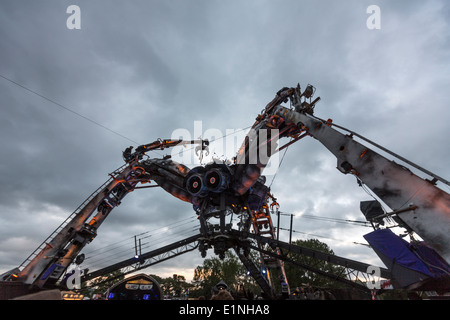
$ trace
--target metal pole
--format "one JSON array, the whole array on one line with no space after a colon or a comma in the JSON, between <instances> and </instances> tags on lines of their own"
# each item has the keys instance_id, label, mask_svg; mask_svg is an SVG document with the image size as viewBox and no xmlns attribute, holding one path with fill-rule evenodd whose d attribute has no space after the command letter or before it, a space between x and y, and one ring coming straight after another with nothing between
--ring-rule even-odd
<instances>
[{"instance_id":1,"label":"metal pole","mask_svg":"<svg viewBox=\"0 0 450 320\"><path fill-rule=\"evenodd\" d=\"M277 241L279 241L279 237L280 225L280 213L277 209Z\"/></svg>"},{"instance_id":2,"label":"metal pole","mask_svg":"<svg viewBox=\"0 0 450 320\"><path fill-rule=\"evenodd\" d=\"M225 232L225 216L226 212L225 207L225 195L223 192L220 197L220 231L223 235Z\"/></svg>"},{"instance_id":3,"label":"metal pole","mask_svg":"<svg viewBox=\"0 0 450 320\"><path fill-rule=\"evenodd\" d=\"M293 221L293 214L291 214L290 225L290 234L289 239L289 243L290 245L292 241L292 237Z\"/></svg>"}]
</instances>

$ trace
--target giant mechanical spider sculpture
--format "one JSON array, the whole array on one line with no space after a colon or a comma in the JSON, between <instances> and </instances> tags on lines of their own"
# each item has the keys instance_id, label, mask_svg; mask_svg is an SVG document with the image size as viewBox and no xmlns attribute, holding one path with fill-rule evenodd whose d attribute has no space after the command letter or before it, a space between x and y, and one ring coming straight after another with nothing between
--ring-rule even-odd
<instances>
[{"instance_id":1,"label":"giant mechanical spider sculpture","mask_svg":"<svg viewBox=\"0 0 450 320\"><path fill-rule=\"evenodd\" d=\"M229 248L233 248L255 277L258 271L248 258L250 249L258 249L267 262L270 255L276 266L282 270L282 282L287 285L282 260L288 260L283 252L292 248L275 239L275 228L272 223L271 210L279 206L266 183L262 172L274 154L307 136L317 139L337 158L337 169L356 178L359 184L368 188L393 211L385 212L377 201L361 201L361 208L367 220L371 222L376 230L365 237L388 268L385 273L399 287L405 288L432 279L448 285L450 249L450 195L436 186L437 181L449 185L448 181L375 144L356 133L314 116L314 107L321 98L312 99L316 89L309 84L303 92L298 84L296 87L281 89L259 114L232 161L216 161L191 168L168 157L143 159L148 151L189 144L197 144L196 153L207 152L209 142L205 140L160 140L134 148L129 146L122 154L126 164L111 174L111 179L99 188L74 211L60 227L17 268L8 273L4 278L43 288L56 283L72 262L82 263L81 249L96 236L96 231L111 211L132 190L146 187L137 185L152 182L180 200L191 203L200 221L200 234L194 238L203 257L211 247L221 259ZM355 140L355 136L385 151L429 175L431 179L422 179L404 167L390 160ZM411 235L414 231L425 241L408 243L383 227L385 218L392 218ZM418 264L423 263L423 268L412 268L399 257L406 253ZM260 276L257 281L269 296L271 288ZM229 216L238 217L239 222L236 226L226 221ZM322 259L344 265L342 261L328 256ZM291 138L289 142L280 147L278 143L283 138ZM308 251L312 256L319 257L320 253ZM347 131L346 135L334 128ZM386 246L392 246L393 250L386 250ZM259 245L254 247L253 240ZM361 268L353 261L356 268ZM282 105L289 102L289 106Z\"/></svg>"}]
</instances>

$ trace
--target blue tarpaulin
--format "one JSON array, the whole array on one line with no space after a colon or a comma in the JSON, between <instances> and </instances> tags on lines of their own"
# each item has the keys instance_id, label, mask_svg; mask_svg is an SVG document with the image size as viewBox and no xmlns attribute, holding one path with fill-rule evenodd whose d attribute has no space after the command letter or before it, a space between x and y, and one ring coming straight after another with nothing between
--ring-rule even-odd
<instances>
[{"instance_id":1,"label":"blue tarpaulin","mask_svg":"<svg viewBox=\"0 0 450 320\"><path fill-rule=\"evenodd\" d=\"M431 277L436 278L450 274L450 266L431 248L422 243L417 243L411 244L393 233L390 229L380 229L363 236L373 248L373 249L382 253L391 260L394 264L398 264L410 269L420 272Z\"/></svg>"}]
</instances>

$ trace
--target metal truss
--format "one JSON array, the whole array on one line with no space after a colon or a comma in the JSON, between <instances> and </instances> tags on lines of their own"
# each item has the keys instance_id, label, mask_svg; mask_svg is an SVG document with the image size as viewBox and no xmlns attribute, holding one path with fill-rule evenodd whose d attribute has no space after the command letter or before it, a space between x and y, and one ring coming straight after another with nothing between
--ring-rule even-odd
<instances>
[{"instance_id":1,"label":"metal truss","mask_svg":"<svg viewBox=\"0 0 450 320\"><path fill-rule=\"evenodd\" d=\"M346 285L360 290L369 292L368 287L348 279L350 279L350 273L354 273L356 270L345 268L341 270L346 272L334 273L323 271L312 265L300 263L294 260L289 258L285 255L280 255L268 250L264 250L257 246L250 246L250 248L258 251L272 257L286 262L297 266L301 268L332 280ZM363 274L362 272L356 271L357 274ZM356 276L355 279L361 279Z\"/></svg>"},{"instance_id":2,"label":"metal truss","mask_svg":"<svg viewBox=\"0 0 450 320\"><path fill-rule=\"evenodd\" d=\"M370 291L367 286L360 284L365 283L376 282L380 280L375 278L370 272L374 266L361 262L318 251L316 250L291 244L262 236L254 233L235 233L244 239L252 238L258 245L256 246L247 241L242 242L242 245L274 258L296 265L304 269L333 280L364 291ZM316 265L311 265L302 264L289 258L285 252L293 253L313 258L318 262ZM318 269L317 264L321 261L329 263L333 265L341 266L339 273L331 273ZM386 279L391 279L391 274L388 269L380 267L376 267L379 271L379 278ZM285 253L281 254L277 253L274 249L283 249ZM266 245L270 250L264 248L260 245Z\"/></svg>"},{"instance_id":3,"label":"metal truss","mask_svg":"<svg viewBox=\"0 0 450 320\"><path fill-rule=\"evenodd\" d=\"M96 278L100 277L117 270L121 270L122 274L121 275L129 274L167 260L172 258L197 249L198 245L197 240L202 236L199 234L187 238L173 243L129 259L124 260L104 268L82 275L81 280L83 282L90 281Z\"/></svg>"}]
</instances>

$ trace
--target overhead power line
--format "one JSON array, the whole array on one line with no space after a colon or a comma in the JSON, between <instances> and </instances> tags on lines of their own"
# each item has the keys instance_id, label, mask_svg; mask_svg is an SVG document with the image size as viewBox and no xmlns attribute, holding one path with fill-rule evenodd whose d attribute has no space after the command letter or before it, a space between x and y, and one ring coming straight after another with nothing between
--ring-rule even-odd
<instances>
[{"instance_id":1,"label":"overhead power line","mask_svg":"<svg viewBox=\"0 0 450 320\"><path fill-rule=\"evenodd\" d=\"M15 81L1 74L0 73L0 77L9 82L37 96L65 110L71 113L104 129L112 133L137 145L140 145L140 143L112 129L84 115L56 101L46 96L31 89L26 86ZM237 132L232 132L234 133L227 134L215 139L210 141L211 142L217 141L226 137L231 134L235 134ZM180 151L185 152L194 149L194 147L187 149ZM242 131L247 129L252 126L246 127L237 131ZM157 151L153 150L155 152L159 154Z\"/></svg>"},{"instance_id":2,"label":"overhead power line","mask_svg":"<svg viewBox=\"0 0 450 320\"><path fill-rule=\"evenodd\" d=\"M304 214L297 217L318 220L338 223L349 224L354 224L367 227L371 227L370 223L366 221L356 220L347 219L343 219L331 217L318 216L314 215ZM288 216L293 215L295 216L295 214L287 212L281 211L280 210L280 214Z\"/></svg>"},{"instance_id":3,"label":"overhead power line","mask_svg":"<svg viewBox=\"0 0 450 320\"><path fill-rule=\"evenodd\" d=\"M76 111L75 111L68 107L63 105L62 104L39 93L19 83L0 74L0 77L21 88L33 94L38 96L43 99L53 104L86 120L112 133L125 139L138 145L139 145L139 143L125 136L118 132L107 127L102 124L83 115Z\"/></svg>"},{"instance_id":4,"label":"overhead power line","mask_svg":"<svg viewBox=\"0 0 450 320\"><path fill-rule=\"evenodd\" d=\"M369 245L362 243L353 241L345 240L338 239L327 236L320 235L308 233L301 231L296 230L292 230L285 228L280 228L280 230L289 231L293 231L291 232L303 234L307 236L321 238L327 239L335 241L350 243L358 245L368 246L369 248Z\"/></svg>"}]
</instances>

